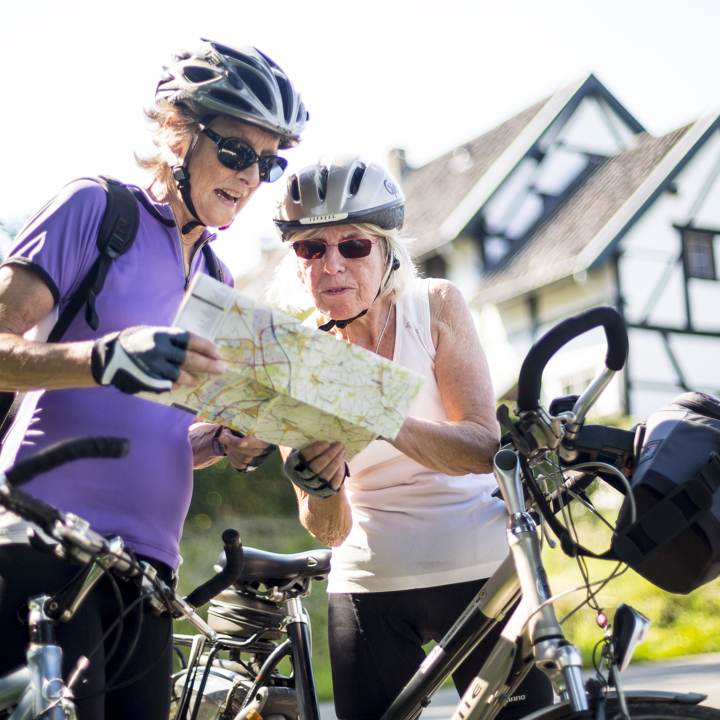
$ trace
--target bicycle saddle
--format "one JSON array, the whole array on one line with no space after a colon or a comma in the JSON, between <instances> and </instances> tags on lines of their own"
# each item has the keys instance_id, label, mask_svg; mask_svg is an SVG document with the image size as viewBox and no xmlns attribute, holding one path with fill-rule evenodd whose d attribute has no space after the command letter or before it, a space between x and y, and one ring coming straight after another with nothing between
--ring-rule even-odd
<instances>
[{"instance_id":1,"label":"bicycle saddle","mask_svg":"<svg viewBox=\"0 0 720 720\"><path fill-rule=\"evenodd\" d=\"M250 547L244 547L244 567L243 572L238 582L257 581L264 581L305 577L325 577L330 570L331 549L320 549L291 554L282 554L265 551ZM223 551L218 558L214 569L219 572L225 565L225 555Z\"/></svg>"}]
</instances>

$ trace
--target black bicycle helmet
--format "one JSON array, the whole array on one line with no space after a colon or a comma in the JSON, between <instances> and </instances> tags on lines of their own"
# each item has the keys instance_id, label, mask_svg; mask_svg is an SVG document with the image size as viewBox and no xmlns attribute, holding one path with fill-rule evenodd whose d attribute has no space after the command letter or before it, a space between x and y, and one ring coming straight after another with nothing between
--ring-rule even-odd
<instances>
[{"instance_id":1,"label":"black bicycle helmet","mask_svg":"<svg viewBox=\"0 0 720 720\"><path fill-rule=\"evenodd\" d=\"M283 70L268 57L252 46L234 48L204 39L203 44L195 51L181 50L174 54L172 64L163 68L164 72L156 91L156 100L164 99L173 104L183 102L197 107L211 115L224 115L259 127L280 137L280 149L296 146L309 115L295 88Z\"/></svg>"},{"instance_id":2,"label":"black bicycle helmet","mask_svg":"<svg viewBox=\"0 0 720 720\"><path fill-rule=\"evenodd\" d=\"M156 100L165 100L173 104L184 103L208 117L222 115L253 125L278 136L280 140L279 148L289 148L297 145L309 115L297 92L287 76L276 63L252 46L234 48L203 39L203 43L197 51L181 50L174 54L172 64L163 68L164 72L156 91ZM183 226L181 232L186 234L196 227L206 224L199 217L191 197L189 164L202 129L197 126L184 158L172 167L174 177L184 202L194 219Z\"/></svg>"},{"instance_id":3,"label":"black bicycle helmet","mask_svg":"<svg viewBox=\"0 0 720 720\"><path fill-rule=\"evenodd\" d=\"M288 178L286 186L277 203L274 215L274 223L285 241L294 233L312 226L324 226L353 223L371 223L383 229L401 229L403 224L405 197L397 182L384 167L373 161L367 161L358 156L338 156L327 160L321 159L317 164L305 167Z\"/></svg>"}]
</instances>

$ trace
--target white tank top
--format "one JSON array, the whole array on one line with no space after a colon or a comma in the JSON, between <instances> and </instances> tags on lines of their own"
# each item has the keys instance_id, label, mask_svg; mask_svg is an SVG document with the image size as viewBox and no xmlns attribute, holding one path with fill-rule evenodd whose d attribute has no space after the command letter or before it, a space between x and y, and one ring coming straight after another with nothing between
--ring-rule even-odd
<instances>
[{"instance_id":1,"label":"white tank top","mask_svg":"<svg viewBox=\"0 0 720 720\"><path fill-rule=\"evenodd\" d=\"M328 593L378 592L430 587L489 577L509 552L505 531L507 512L503 502L489 495L497 486L493 475L449 476L426 468L397 450L387 442L377 440L353 458L349 465L351 474L345 485L352 509L353 527L345 542L333 551ZM432 340L428 279L416 280L413 289L396 302L396 337L393 361L424 375L427 379L410 410L409 416L439 421L448 420L434 374L435 348Z\"/></svg>"}]
</instances>

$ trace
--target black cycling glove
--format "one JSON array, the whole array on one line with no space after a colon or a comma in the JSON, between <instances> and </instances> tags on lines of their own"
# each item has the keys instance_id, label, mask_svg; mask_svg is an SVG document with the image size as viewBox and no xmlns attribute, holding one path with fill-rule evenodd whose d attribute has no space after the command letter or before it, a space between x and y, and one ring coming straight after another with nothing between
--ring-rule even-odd
<instances>
[{"instance_id":1,"label":"black cycling glove","mask_svg":"<svg viewBox=\"0 0 720 720\"><path fill-rule=\"evenodd\" d=\"M300 454L300 450L294 449L288 456L284 464L284 473L295 485L309 495L316 497L325 498L337 494L340 490L334 490L329 482L325 481L316 474L308 467ZM345 476L341 484L344 484L345 478L349 475L347 464L345 464Z\"/></svg>"},{"instance_id":2,"label":"black cycling glove","mask_svg":"<svg viewBox=\"0 0 720 720\"><path fill-rule=\"evenodd\" d=\"M133 394L143 391L159 393L170 390L173 382L178 378L180 371L179 366L184 362L189 341L189 333L176 328L141 327L128 328L122 332L109 334L95 341L92 352L91 363L93 377L99 385L113 385L124 393Z\"/></svg>"}]
</instances>

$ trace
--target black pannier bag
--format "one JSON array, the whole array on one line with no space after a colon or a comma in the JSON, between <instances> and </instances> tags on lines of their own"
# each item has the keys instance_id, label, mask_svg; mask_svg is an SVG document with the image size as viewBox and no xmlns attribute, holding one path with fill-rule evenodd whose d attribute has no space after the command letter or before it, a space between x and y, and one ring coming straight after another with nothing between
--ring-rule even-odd
<instances>
[{"instance_id":1,"label":"black pannier bag","mask_svg":"<svg viewBox=\"0 0 720 720\"><path fill-rule=\"evenodd\" d=\"M648 418L635 473L630 481L637 508L637 521L630 526L630 507L627 499L623 502L611 548L620 559L653 584L670 593L687 594L720 575L720 426L720 401L703 393L689 392L683 394Z\"/></svg>"}]
</instances>

